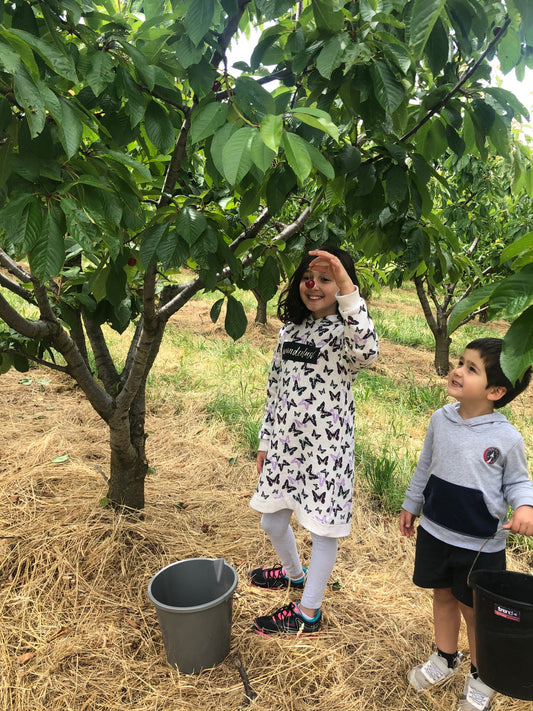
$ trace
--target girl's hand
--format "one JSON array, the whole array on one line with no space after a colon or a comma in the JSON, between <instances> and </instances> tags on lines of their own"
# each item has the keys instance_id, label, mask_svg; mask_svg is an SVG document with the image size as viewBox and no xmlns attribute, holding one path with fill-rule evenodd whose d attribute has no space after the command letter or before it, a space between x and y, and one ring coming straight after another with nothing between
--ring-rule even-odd
<instances>
[{"instance_id":1,"label":"girl's hand","mask_svg":"<svg viewBox=\"0 0 533 711\"><path fill-rule=\"evenodd\" d=\"M513 533L528 536L533 536L533 506L524 505L517 508L514 512L509 522L503 526L503 529L510 529Z\"/></svg>"},{"instance_id":2,"label":"girl's hand","mask_svg":"<svg viewBox=\"0 0 533 711\"><path fill-rule=\"evenodd\" d=\"M401 534L410 537L414 536L415 532L414 524L416 516L403 509L402 508L400 516L400 528Z\"/></svg>"},{"instance_id":3,"label":"girl's hand","mask_svg":"<svg viewBox=\"0 0 533 711\"><path fill-rule=\"evenodd\" d=\"M324 250L313 250L308 253L316 257L309 265L310 270L323 273L335 281L341 294L346 294L353 293L356 288L341 262L336 256Z\"/></svg>"},{"instance_id":4,"label":"girl's hand","mask_svg":"<svg viewBox=\"0 0 533 711\"><path fill-rule=\"evenodd\" d=\"M266 451L258 451L257 457L256 459L257 473L260 474L262 470L263 466L266 456Z\"/></svg>"}]
</instances>

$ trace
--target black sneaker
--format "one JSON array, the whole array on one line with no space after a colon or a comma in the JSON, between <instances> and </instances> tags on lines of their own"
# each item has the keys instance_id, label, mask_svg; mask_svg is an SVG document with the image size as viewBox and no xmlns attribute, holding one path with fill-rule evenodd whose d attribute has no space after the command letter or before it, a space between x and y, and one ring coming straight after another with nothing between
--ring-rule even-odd
<instances>
[{"instance_id":1,"label":"black sneaker","mask_svg":"<svg viewBox=\"0 0 533 711\"><path fill-rule=\"evenodd\" d=\"M305 574L306 570L304 567L304 578L300 581L294 582L286 575L283 567L279 565L271 568L256 568L248 573L248 577L251 584L256 587L273 590L290 587L297 589L303 589L305 584Z\"/></svg>"},{"instance_id":2,"label":"black sneaker","mask_svg":"<svg viewBox=\"0 0 533 711\"><path fill-rule=\"evenodd\" d=\"M253 628L256 633L266 635L277 633L299 634L300 633L317 633L321 627L322 614L319 612L317 619L311 622L304 619L295 603L292 602L287 605L280 608L270 615L255 618Z\"/></svg>"}]
</instances>

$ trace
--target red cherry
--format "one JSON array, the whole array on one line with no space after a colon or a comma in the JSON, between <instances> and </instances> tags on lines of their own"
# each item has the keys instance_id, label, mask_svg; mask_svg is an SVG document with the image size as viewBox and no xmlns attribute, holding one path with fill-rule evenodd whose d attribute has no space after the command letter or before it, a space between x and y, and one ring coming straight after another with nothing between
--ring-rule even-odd
<instances>
[{"instance_id":1,"label":"red cherry","mask_svg":"<svg viewBox=\"0 0 533 711\"><path fill-rule=\"evenodd\" d=\"M306 288L311 289L315 286L315 283L313 279L308 279L305 283Z\"/></svg>"},{"instance_id":2,"label":"red cherry","mask_svg":"<svg viewBox=\"0 0 533 711\"><path fill-rule=\"evenodd\" d=\"M136 265L137 262L136 258L132 257L130 257L127 262L128 266L132 267Z\"/></svg>"}]
</instances>

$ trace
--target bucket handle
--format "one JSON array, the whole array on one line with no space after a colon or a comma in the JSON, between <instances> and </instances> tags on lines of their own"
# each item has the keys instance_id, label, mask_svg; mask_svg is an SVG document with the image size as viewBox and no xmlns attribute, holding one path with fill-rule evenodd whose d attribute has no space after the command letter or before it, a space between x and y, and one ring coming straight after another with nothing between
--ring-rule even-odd
<instances>
[{"instance_id":1,"label":"bucket handle","mask_svg":"<svg viewBox=\"0 0 533 711\"><path fill-rule=\"evenodd\" d=\"M500 533L507 533L507 530L503 528L498 529L485 540L477 553L471 566L467 578L467 584L470 588L470 577L474 567L478 559L486 544Z\"/></svg>"}]
</instances>

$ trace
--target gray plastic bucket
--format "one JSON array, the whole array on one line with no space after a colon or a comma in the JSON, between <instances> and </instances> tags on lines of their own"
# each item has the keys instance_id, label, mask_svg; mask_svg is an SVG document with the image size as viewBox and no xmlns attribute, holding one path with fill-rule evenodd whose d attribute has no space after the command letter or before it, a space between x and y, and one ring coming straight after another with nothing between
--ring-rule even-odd
<instances>
[{"instance_id":1,"label":"gray plastic bucket","mask_svg":"<svg viewBox=\"0 0 533 711\"><path fill-rule=\"evenodd\" d=\"M232 614L232 596L238 581L237 571L223 559L195 558L176 562L167 566L154 575L148 586L148 595L156 610L168 662L184 673L198 673L203 669L215 666L224 660L230 650Z\"/></svg>"}]
</instances>

